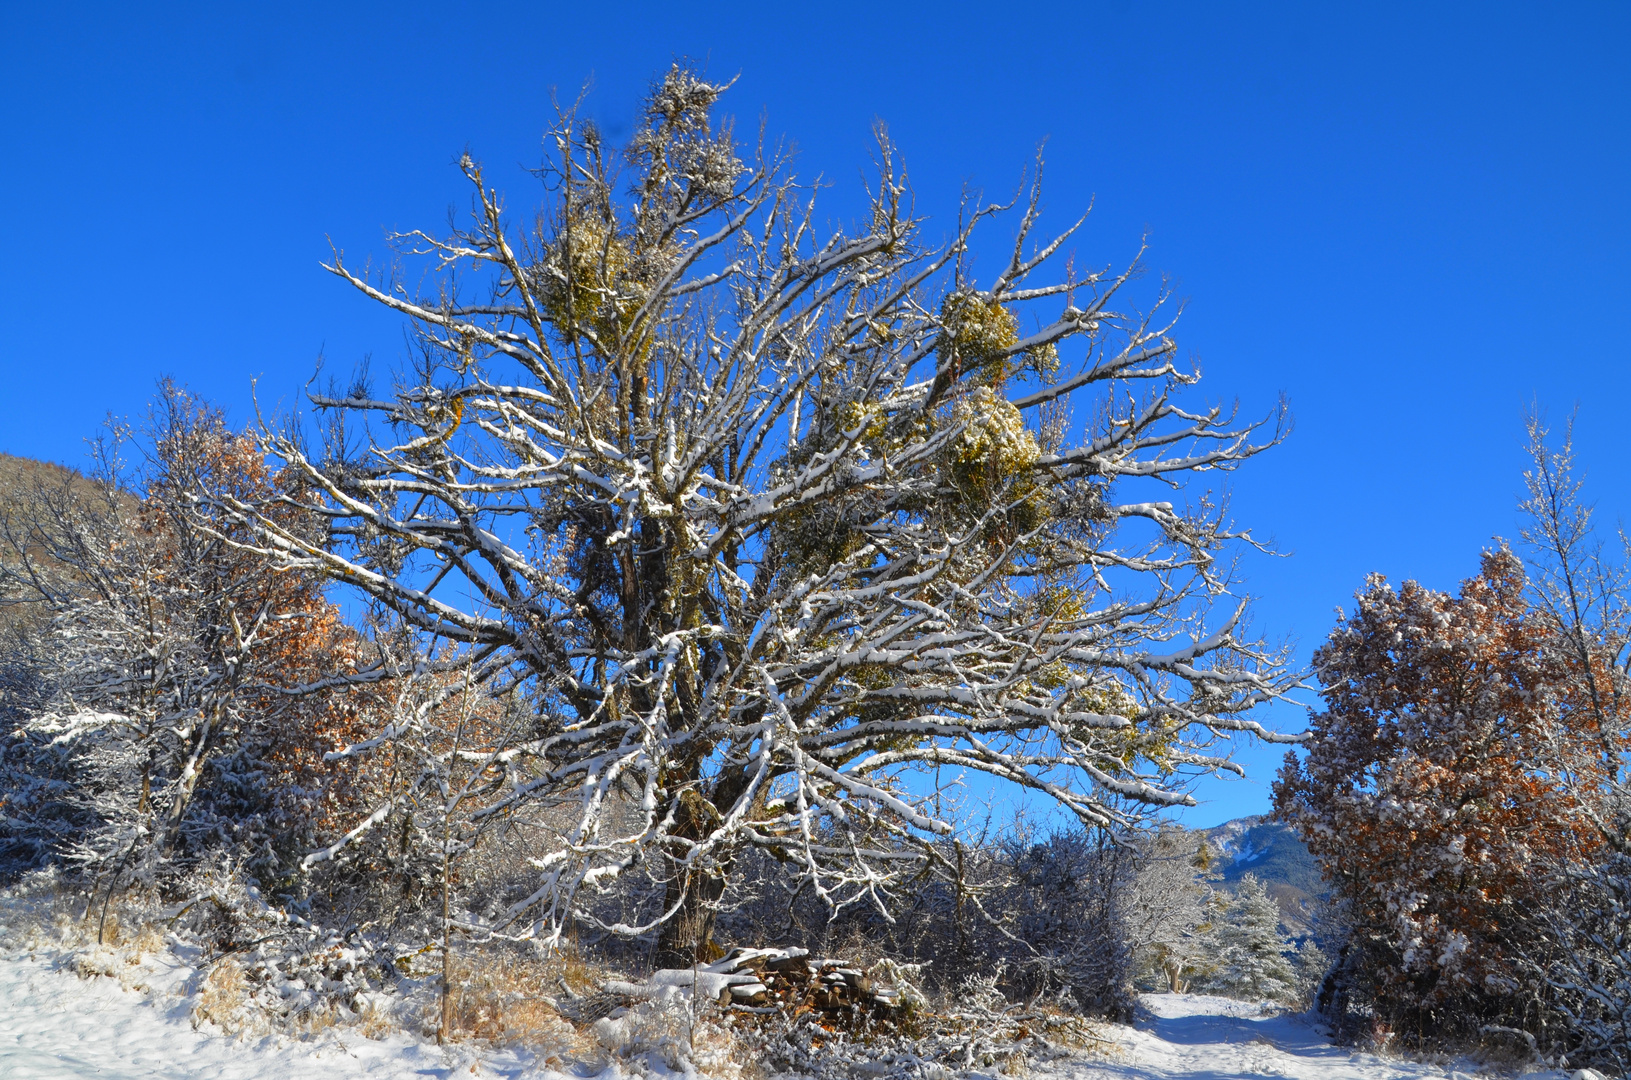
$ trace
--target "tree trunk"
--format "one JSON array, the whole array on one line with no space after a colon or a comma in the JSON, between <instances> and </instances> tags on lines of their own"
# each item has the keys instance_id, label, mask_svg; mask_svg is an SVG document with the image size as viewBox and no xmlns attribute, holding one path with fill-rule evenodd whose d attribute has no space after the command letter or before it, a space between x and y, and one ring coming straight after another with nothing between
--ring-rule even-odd
<instances>
[{"instance_id":1,"label":"tree trunk","mask_svg":"<svg viewBox=\"0 0 1631 1080\"><path fill-rule=\"evenodd\" d=\"M710 962L724 953L712 938L718 902L724 893L727 878L721 873L694 873L687 889L685 880L677 875L668 885L665 908L679 904L679 911L661 928L655 959L656 968L688 968L696 964Z\"/></svg>"},{"instance_id":2,"label":"tree trunk","mask_svg":"<svg viewBox=\"0 0 1631 1080\"><path fill-rule=\"evenodd\" d=\"M685 968L717 959L723 952L712 938L718 902L723 896L731 866L729 859L712 866L687 870L676 867L668 883L664 903L664 911L676 909L674 916L660 930L655 959L656 968ZM713 805L692 789L686 789L680 795L674 835L693 842L703 840L719 822L719 814Z\"/></svg>"}]
</instances>

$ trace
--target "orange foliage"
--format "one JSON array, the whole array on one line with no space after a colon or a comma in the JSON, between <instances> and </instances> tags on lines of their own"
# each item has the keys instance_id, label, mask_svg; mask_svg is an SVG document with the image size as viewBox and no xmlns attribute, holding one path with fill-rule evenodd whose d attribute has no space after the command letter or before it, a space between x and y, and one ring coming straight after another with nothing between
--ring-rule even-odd
<instances>
[{"instance_id":1,"label":"orange foliage","mask_svg":"<svg viewBox=\"0 0 1631 1080\"><path fill-rule=\"evenodd\" d=\"M1572 674L1549 645L1551 628L1525 601L1526 581L1521 562L1503 547L1483 556L1482 571L1453 597L1407 581L1397 592L1379 576L1370 577L1353 614L1341 620L1315 658L1326 710L1314 717L1305 759L1289 754L1275 789L1276 813L1299 829L1354 927L1349 957L1377 1007L1421 1031L1508 1009L1520 986L1514 962L1542 898L1541 869L1581 840L1580 806L1563 777L1595 767L1568 724L1583 720L1582 710L1570 708Z\"/></svg>"},{"instance_id":2,"label":"orange foliage","mask_svg":"<svg viewBox=\"0 0 1631 1080\"><path fill-rule=\"evenodd\" d=\"M368 737L378 726L384 702L373 689L337 685L311 691L304 688L358 672L369 664L364 639L324 595L325 581L311 574L274 570L263 557L237 546L242 530L212 515L199 493L222 494L269 508L267 512L321 541L321 527L272 473L254 437L229 431L219 413L169 387L154 428L156 469L138 511L138 543L147 550L151 590L193 610L175 612L212 640L202 643L220 666L228 688L222 706L220 745L250 752L261 765L278 832L305 841L335 832L365 799L374 776L354 762L342 770L325 762L323 754Z\"/></svg>"}]
</instances>

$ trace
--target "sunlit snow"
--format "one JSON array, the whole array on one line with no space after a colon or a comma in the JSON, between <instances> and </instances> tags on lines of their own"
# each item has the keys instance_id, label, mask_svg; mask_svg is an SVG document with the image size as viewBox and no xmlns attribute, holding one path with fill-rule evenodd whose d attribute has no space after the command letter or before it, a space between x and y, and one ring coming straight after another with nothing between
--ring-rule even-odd
<instances>
[{"instance_id":1,"label":"sunlit snow","mask_svg":"<svg viewBox=\"0 0 1631 1080\"><path fill-rule=\"evenodd\" d=\"M468 1045L445 1049L403 1036L371 1041L353 1032L331 1032L308 1043L273 1036L234 1040L191 1026L187 971L170 961L153 961L117 977L82 978L59 967L62 961L20 952L0 957L0 1076L10 1080L191 1080L345 1080L352 1077L532 1077L565 1080L567 1076L520 1052L484 1050ZM1430 1080L1471 1076L1471 1067L1413 1062L1332 1046L1310 1020L1269 1007L1207 995L1144 995L1140 1019L1134 1027L1106 1027L1112 1043L1107 1051L1033 1068L1034 1080L1214 1080L1243 1077L1282 1077L1288 1080ZM1568 1073L1531 1073L1525 1080L1563 1080ZM607 1079L628 1075L615 1066L600 1075Z\"/></svg>"}]
</instances>

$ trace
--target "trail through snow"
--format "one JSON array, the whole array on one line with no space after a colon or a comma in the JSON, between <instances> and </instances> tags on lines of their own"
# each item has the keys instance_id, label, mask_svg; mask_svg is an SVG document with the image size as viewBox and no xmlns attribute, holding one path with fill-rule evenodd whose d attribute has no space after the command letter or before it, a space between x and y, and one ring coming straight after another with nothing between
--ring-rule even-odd
<instances>
[{"instance_id":1,"label":"trail through snow","mask_svg":"<svg viewBox=\"0 0 1631 1080\"><path fill-rule=\"evenodd\" d=\"M1119 1054L1049 1068L1063 1080L1218 1080L1243 1077L1281 1077L1290 1080L1428 1080L1468 1076L1470 1070L1380 1056L1333 1046L1305 1018L1276 1011L1265 1012L1261 1005L1212 996L1191 994L1150 994L1141 999L1147 1016L1134 1028L1116 1028ZM1563 1074L1532 1074L1524 1080L1541 1080Z\"/></svg>"},{"instance_id":2,"label":"trail through snow","mask_svg":"<svg viewBox=\"0 0 1631 1080\"><path fill-rule=\"evenodd\" d=\"M192 1028L186 999L163 991L146 994L125 990L112 978L83 979L44 958L17 953L0 956L0 1078L7 1080L348 1080L352 1078L471 1077L570 1079L522 1056L476 1052L471 1047L444 1050L402 1036L376 1041L334 1031L313 1043L271 1038L232 1040ZM1265 1012L1257 1005L1202 995L1147 995L1144 1019L1135 1027L1112 1027L1115 1048L1107 1055L1043 1065L1032 1074L1035 1080L1218 1080L1245 1077L1282 1077L1288 1080L1435 1080L1465 1076L1450 1068L1334 1048L1300 1017ZM1525 1080L1561 1079L1564 1073L1530 1074ZM155 971L154 987L165 983L164 973ZM615 1067L600 1076L622 1075Z\"/></svg>"}]
</instances>

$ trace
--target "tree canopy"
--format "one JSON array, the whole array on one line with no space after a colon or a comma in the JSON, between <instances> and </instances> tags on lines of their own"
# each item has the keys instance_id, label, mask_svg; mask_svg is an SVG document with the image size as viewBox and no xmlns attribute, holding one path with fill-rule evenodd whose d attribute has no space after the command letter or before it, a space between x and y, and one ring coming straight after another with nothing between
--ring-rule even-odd
<instances>
[{"instance_id":1,"label":"tree canopy","mask_svg":"<svg viewBox=\"0 0 1631 1080\"><path fill-rule=\"evenodd\" d=\"M398 263L373 275L336 254L328 270L412 325L416 359L387 395L363 381L311 397L330 423L320 444L287 430L267 433L267 449L295 476L280 499L329 522L323 539L288 529L268 504L222 492L215 499L279 565L347 582L428 638L455 645L490 692L523 694L537 713L534 737L500 755L508 789L485 813L572 802L572 820L555 819L535 891L492 920L493 929L554 939L590 896L637 866L669 883L663 904L609 930L634 935L667 923L665 955L680 957L707 940L711 906L745 846L770 854L831 905L883 900L892 884L933 864L953 824L934 778L979 772L1047 795L1088 826L1124 824L1138 807L1186 804L1188 776L1233 765L1215 744L1239 731L1278 740L1248 715L1293 685L1283 654L1246 636L1232 552L1253 541L1194 480L1232 469L1281 437L1285 410L1243 424L1225 407L1179 403L1199 375L1180 366L1170 323L1132 309L1126 287L1137 270L1080 272L1067 246L1081 222L1039 241L1039 176L1013 204L968 202L946 241L929 242L893 147L881 130L866 212L851 227L822 229L812 187L779 154L740 145L714 112L724 88L678 65L655 84L633 138L621 151L568 111L546 137L545 205L513 216L470 155L459 164L474 193L468 225L396 235ZM1002 217L1015 219L1011 245L987 278L974 275L975 229Z\"/></svg>"}]
</instances>

